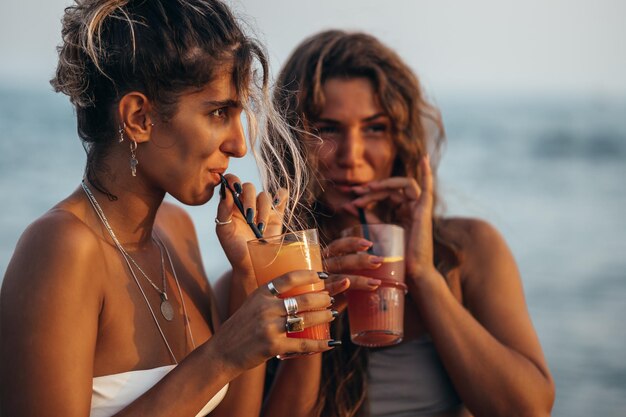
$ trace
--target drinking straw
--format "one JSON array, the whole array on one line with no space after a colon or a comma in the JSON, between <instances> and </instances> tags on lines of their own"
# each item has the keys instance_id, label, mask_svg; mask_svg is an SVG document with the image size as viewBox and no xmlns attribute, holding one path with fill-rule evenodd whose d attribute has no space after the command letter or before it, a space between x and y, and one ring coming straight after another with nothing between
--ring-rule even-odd
<instances>
[{"instance_id":1,"label":"drinking straw","mask_svg":"<svg viewBox=\"0 0 626 417\"><path fill-rule=\"evenodd\" d=\"M235 192L229 185L227 181L224 176L220 174L220 180L223 186L229 190L233 197L235 204L257 238L260 239L264 236L259 230L257 226L254 222L251 216L247 216L244 209L242 204L239 198L239 193Z\"/></svg>"},{"instance_id":2,"label":"drinking straw","mask_svg":"<svg viewBox=\"0 0 626 417\"><path fill-rule=\"evenodd\" d=\"M357 207L358 214L360 223L362 227L364 238L369 241L371 241L369 227L366 218L364 209L361 207ZM368 253L373 254L373 246L371 246L367 251Z\"/></svg>"}]
</instances>

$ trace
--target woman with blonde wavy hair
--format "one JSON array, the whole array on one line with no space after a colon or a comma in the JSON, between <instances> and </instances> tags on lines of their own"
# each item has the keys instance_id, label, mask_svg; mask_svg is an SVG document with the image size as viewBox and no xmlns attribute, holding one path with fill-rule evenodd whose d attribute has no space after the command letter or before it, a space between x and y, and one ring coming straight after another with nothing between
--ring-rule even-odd
<instances>
[{"instance_id":1,"label":"woman with blonde wavy hair","mask_svg":"<svg viewBox=\"0 0 626 417\"><path fill-rule=\"evenodd\" d=\"M265 360L285 352L317 352L330 349L333 341L286 338L286 305L274 294L321 279L315 271L295 271L277 278L269 285L257 289L245 242L255 236L233 201L237 194L249 219L268 234L278 234L293 218L293 208L286 197L300 195L301 161L295 143L269 101L266 57L260 45L244 34L230 10L219 0L80 0L65 10L58 66L52 86L69 97L76 111L78 132L87 152L85 176L76 190L29 226L19 241L5 275L1 295L1 365L0 412L6 416L61 416L65 417L110 416L256 416L260 410ZM220 199L215 220L218 238L231 264L230 318L220 326L212 292L204 271L194 227L188 215L180 207L163 202L166 192L185 205L206 204L221 183ZM246 114L251 143L259 143L271 160L261 160L262 167L271 162L276 172L264 169L266 191L257 194L253 184L241 184L236 175L225 174L230 159L245 155L247 147L241 120L242 111ZM330 296L323 292L295 297L302 312L305 326L331 321ZM280 166L283 159L296 163L293 176ZM267 129L282 139L267 142Z\"/></svg>"},{"instance_id":2,"label":"woman with blonde wavy hair","mask_svg":"<svg viewBox=\"0 0 626 417\"><path fill-rule=\"evenodd\" d=\"M340 230L359 223L358 209L364 209L370 222L396 223L404 228L406 237L406 286L404 341L388 348L369 349L351 344L345 312L333 323L334 337L343 339L343 348L300 360L297 368L278 369L278 375L290 374L299 384L288 383L289 377L276 381L274 387L280 395L301 400L272 404L267 409L267 416L380 417L455 416L549 416L554 398L554 385L526 307L521 280L512 255L500 234L489 223L476 219L443 217L438 210L434 170L444 138L442 121L438 111L426 100L417 77L395 52L368 34L326 30L303 41L291 55L280 72L274 96L276 104L300 138L301 154L306 156L316 175L311 175L306 196L311 223L318 224L327 244L326 261L327 271L339 273L379 268L383 260L366 252L372 243L359 238L340 238ZM381 282L361 276L326 283L336 289L374 290Z\"/></svg>"}]
</instances>

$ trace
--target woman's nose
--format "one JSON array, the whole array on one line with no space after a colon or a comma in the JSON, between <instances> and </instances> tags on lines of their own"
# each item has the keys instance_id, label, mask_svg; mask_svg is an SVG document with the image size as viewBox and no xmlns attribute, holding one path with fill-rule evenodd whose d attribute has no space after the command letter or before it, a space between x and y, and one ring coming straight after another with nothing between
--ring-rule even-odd
<instances>
[{"instance_id":1,"label":"woman's nose","mask_svg":"<svg viewBox=\"0 0 626 417\"><path fill-rule=\"evenodd\" d=\"M338 165L349 168L355 166L360 159L362 158L364 150L364 143L363 138L359 129L350 129L345 131L343 141L340 142L337 151Z\"/></svg>"},{"instance_id":2,"label":"woman's nose","mask_svg":"<svg viewBox=\"0 0 626 417\"><path fill-rule=\"evenodd\" d=\"M231 124L228 134L221 147L222 152L232 157L240 158L246 155L247 149L247 145L241 118L236 118Z\"/></svg>"}]
</instances>

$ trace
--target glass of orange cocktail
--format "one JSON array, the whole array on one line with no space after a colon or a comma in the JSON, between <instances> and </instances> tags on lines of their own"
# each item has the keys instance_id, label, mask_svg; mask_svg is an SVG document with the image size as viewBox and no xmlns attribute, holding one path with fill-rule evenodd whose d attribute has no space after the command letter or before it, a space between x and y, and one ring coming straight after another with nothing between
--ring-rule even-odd
<instances>
[{"instance_id":1,"label":"glass of orange cocktail","mask_svg":"<svg viewBox=\"0 0 626 417\"><path fill-rule=\"evenodd\" d=\"M405 283L405 269L404 252L405 248L404 229L399 226L390 224L370 224L355 226L342 231L342 236L353 236L365 238L373 242L370 253L383 258L381 266L376 269L367 269L350 271L351 273L381 280L381 284L375 291L353 290L347 290L348 311L351 339L353 343L363 346L372 347L386 346L400 343L404 335L404 303L407 290Z\"/></svg>"},{"instance_id":2,"label":"glass of orange cocktail","mask_svg":"<svg viewBox=\"0 0 626 417\"><path fill-rule=\"evenodd\" d=\"M299 270L323 271L320 245L316 228L300 231L290 232L282 235L252 240L247 242L252 264L256 277L259 286L266 284L273 279L288 272ZM305 328L302 332L287 333L287 337L323 340L330 339L329 324L325 323ZM324 283L321 279L318 283L298 287L280 294L280 298L286 298L305 293L321 291L325 288ZM280 355L281 359L294 355Z\"/></svg>"}]
</instances>

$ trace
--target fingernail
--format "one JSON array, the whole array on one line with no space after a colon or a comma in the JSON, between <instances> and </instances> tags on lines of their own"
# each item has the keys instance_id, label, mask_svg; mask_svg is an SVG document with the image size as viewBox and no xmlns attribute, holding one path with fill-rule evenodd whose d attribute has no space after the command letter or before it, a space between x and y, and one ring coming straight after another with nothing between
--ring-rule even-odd
<instances>
[{"instance_id":1,"label":"fingernail","mask_svg":"<svg viewBox=\"0 0 626 417\"><path fill-rule=\"evenodd\" d=\"M273 200L273 205L275 206L279 204L280 203L280 199L281 198L277 197Z\"/></svg>"},{"instance_id":2,"label":"fingernail","mask_svg":"<svg viewBox=\"0 0 626 417\"><path fill-rule=\"evenodd\" d=\"M331 314L333 318L337 318L339 316L339 312L336 310L331 310Z\"/></svg>"},{"instance_id":3,"label":"fingernail","mask_svg":"<svg viewBox=\"0 0 626 417\"><path fill-rule=\"evenodd\" d=\"M331 296L330 299L330 301L331 305L335 303L335 298Z\"/></svg>"},{"instance_id":4,"label":"fingernail","mask_svg":"<svg viewBox=\"0 0 626 417\"><path fill-rule=\"evenodd\" d=\"M236 182L233 185L234 189L238 194L242 193L242 188L240 183Z\"/></svg>"},{"instance_id":5,"label":"fingernail","mask_svg":"<svg viewBox=\"0 0 626 417\"><path fill-rule=\"evenodd\" d=\"M383 262L384 258L379 256L370 256L369 259L368 259L371 264L379 264Z\"/></svg>"},{"instance_id":6,"label":"fingernail","mask_svg":"<svg viewBox=\"0 0 626 417\"><path fill-rule=\"evenodd\" d=\"M329 278L329 275L325 272L317 272L319 278L321 279L325 279Z\"/></svg>"},{"instance_id":7,"label":"fingernail","mask_svg":"<svg viewBox=\"0 0 626 417\"><path fill-rule=\"evenodd\" d=\"M257 226L260 232L263 233L265 226L266 225L262 222L257 225L259 226Z\"/></svg>"},{"instance_id":8,"label":"fingernail","mask_svg":"<svg viewBox=\"0 0 626 417\"><path fill-rule=\"evenodd\" d=\"M331 347L333 347L342 345L342 341L338 340L331 340L328 342L328 346Z\"/></svg>"},{"instance_id":9,"label":"fingernail","mask_svg":"<svg viewBox=\"0 0 626 417\"><path fill-rule=\"evenodd\" d=\"M252 208L248 208L246 211L246 219L247 223L253 223L254 215L254 211Z\"/></svg>"},{"instance_id":10,"label":"fingernail","mask_svg":"<svg viewBox=\"0 0 626 417\"><path fill-rule=\"evenodd\" d=\"M368 286L376 287L380 285L382 282L382 281L378 279L374 279L370 278L367 282Z\"/></svg>"},{"instance_id":11,"label":"fingernail","mask_svg":"<svg viewBox=\"0 0 626 417\"><path fill-rule=\"evenodd\" d=\"M358 243L360 246L364 247L368 247L372 246L373 242L370 241L365 239L361 239Z\"/></svg>"},{"instance_id":12,"label":"fingernail","mask_svg":"<svg viewBox=\"0 0 626 417\"><path fill-rule=\"evenodd\" d=\"M226 197L226 193L224 183L222 182L221 184L219 194L220 192L220 197L223 201Z\"/></svg>"}]
</instances>

